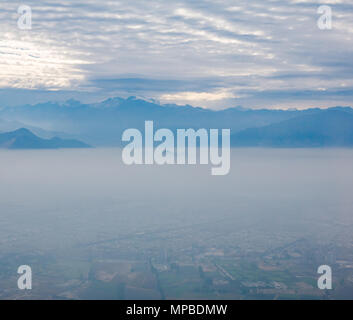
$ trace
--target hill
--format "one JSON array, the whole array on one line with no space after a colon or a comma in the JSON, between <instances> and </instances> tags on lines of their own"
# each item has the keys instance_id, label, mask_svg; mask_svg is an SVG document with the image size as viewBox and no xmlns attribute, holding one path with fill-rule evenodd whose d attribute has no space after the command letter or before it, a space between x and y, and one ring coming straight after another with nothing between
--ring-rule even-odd
<instances>
[{"instance_id":1,"label":"hill","mask_svg":"<svg viewBox=\"0 0 353 320\"><path fill-rule=\"evenodd\" d=\"M91 146L77 140L67 140L55 137L51 139L43 139L35 135L27 129L22 128L15 131L4 133L0 133L0 148L15 149L47 149L70 148L87 148Z\"/></svg>"},{"instance_id":2,"label":"hill","mask_svg":"<svg viewBox=\"0 0 353 320\"><path fill-rule=\"evenodd\" d=\"M231 140L233 146L248 146L279 147L349 147L353 146L353 113L344 111L339 109L329 109L318 113L300 116L277 123L257 128L252 128L246 129L232 135Z\"/></svg>"}]
</instances>

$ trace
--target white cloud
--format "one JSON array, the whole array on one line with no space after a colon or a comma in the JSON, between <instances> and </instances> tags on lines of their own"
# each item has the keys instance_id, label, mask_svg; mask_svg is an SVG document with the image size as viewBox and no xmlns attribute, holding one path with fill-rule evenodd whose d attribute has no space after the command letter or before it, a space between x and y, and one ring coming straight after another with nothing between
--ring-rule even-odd
<instances>
[{"instance_id":1,"label":"white cloud","mask_svg":"<svg viewBox=\"0 0 353 320\"><path fill-rule=\"evenodd\" d=\"M17 30L17 4L7 0L1 2L0 19L1 36L0 41L0 87L63 89L87 90L87 88L112 94L98 85L96 79L129 77L130 73L144 78L178 80L187 82L203 80L204 87L194 91L187 88L171 88L169 92L149 88L143 95L170 101L206 102L241 103L250 106L261 104L261 98L251 99L252 95L258 97L260 92L291 90L297 93L287 98L298 99L298 92L315 91L324 87L330 93L345 84L345 88L350 89L353 69L352 24L353 5L351 1L257 0L252 1L242 0L167 1L163 0L139 1L124 0L118 1L69 0L43 1L29 0L25 3L33 8L33 29L28 31ZM333 5L333 30L325 31L317 29L317 7L323 4ZM262 104L271 104L264 96ZM133 93L132 85L125 93ZM349 102L350 96L342 101Z\"/></svg>"},{"instance_id":2,"label":"white cloud","mask_svg":"<svg viewBox=\"0 0 353 320\"><path fill-rule=\"evenodd\" d=\"M227 90L222 90L215 92L181 92L173 94L163 94L160 98L162 102L173 102L183 104L192 103L201 104L206 103L210 101L212 102L227 99L233 98L237 98L235 95Z\"/></svg>"}]
</instances>

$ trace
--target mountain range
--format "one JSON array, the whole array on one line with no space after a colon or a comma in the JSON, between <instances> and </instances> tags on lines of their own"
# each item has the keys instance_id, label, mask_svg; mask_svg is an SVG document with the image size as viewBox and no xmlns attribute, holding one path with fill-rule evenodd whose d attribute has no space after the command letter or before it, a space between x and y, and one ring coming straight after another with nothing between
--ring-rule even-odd
<instances>
[{"instance_id":1,"label":"mountain range","mask_svg":"<svg viewBox=\"0 0 353 320\"><path fill-rule=\"evenodd\" d=\"M179 128L207 128L230 128L232 133L232 146L297 147L353 146L353 109L349 107L337 107L326 109L315 108L302 110L243 109L239 107L216 111L185 105L181 106L172 104L164 105L151 101L131 97L126 99L122 98L111 98L99 103L85 104L75 100L69 100L62 103L52 102L14 107L6 107L0 108L0 132L19 129L24 127L29 129L38 136L49 139L56 137L63 139L80 140L95 146L121 146L121 136L123 131L128 128L136 128L143 131L145 120L154 120L155 129L162 128L168 128L174 131Z\"/></svg>"}]
</instances>

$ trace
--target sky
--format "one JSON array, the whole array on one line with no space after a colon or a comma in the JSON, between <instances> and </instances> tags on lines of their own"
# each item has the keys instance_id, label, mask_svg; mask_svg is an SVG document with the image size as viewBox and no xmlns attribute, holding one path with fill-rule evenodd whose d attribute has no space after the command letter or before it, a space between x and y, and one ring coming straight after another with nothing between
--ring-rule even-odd
<instances>
[{"instance_id":1,"label":"sky","mask_svg":"<svg viewBox=\"0 0 353 320\"><path fill-rule=\"evenodd\" d=\"M122 1L90 0L58 1L24 0L0 1L0 106L16 105L74 98L84 102L98 101L117 96L125 97L135 96L167 103L187 104L214 109L242 106L248 108L298 108L341 106L353 106L353 0L250 0L174 1L160 0L138 1L134 0ZM32 9L32 29L22 31L18 26L18 6L25 4ZM328 5L332 10L332 30L321 30L317 23L320 16L317 9L322 5Z\"/></svg>"}]
</instances>

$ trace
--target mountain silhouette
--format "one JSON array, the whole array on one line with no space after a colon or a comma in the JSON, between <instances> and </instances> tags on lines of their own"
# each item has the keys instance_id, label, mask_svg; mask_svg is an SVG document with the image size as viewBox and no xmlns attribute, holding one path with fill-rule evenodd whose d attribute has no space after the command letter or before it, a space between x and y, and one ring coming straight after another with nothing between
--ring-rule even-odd
<instances>
[{"instance_id":1,"label":"mountain silhouette","mask_svg":"<svg viewBox=\"0 0 353 320\"><path fill-rule=\"evenodd\" d=\"M47 149L70 148L86 148L90 146L80 141L76 140L65 140L57 137L50 139L43 139L35 135L27 129L23 128L10 132L4 133L0 133L0 148L15 149Z\"/></svg>"},{"instance_id":2,"label":"mountain silhouette","mask_svg":"<svg viewBox=\"0 0 353 320\"><path fill-rule=\"evenodd\" d=\"M4 108L0 112L0 117L9 121L16 121L49 131L65 133L76 139L84 140L91 144L99 146L121 146L121 135L124 130L130 128L136 128L143 131L145 121L150 120L154 121L155 128L168 128L174 131L180 128L207 128L230 128L233 133L251 127L258 127L289 119L302 114L319 112L319 109L300 111L268 110L257 110L234 108L218 111L204 109L187 105L182 106L170 104L162 105L155 102L139 99L135 97L126 98L111 98L99 103L89 104L83 104L77 101L70 100L63 103L52 102ZM61 134L57 136L64 138Z\"/></svg>"},{"instance_id":3,"label":"mountain silhouette","mask_svg":"<svg viewBox=\"0 0 353 320\"><path fill-rule=\"evenodd\" d=\"M22 123L26 127L39 136L47 138L58 137L62 139L76 139L84 141L96 146L122 146L121 137L124 130L130 128L135 128L144 131L144 124L146 120L153 120L155 129L167 128L175 132L177 129L192 128L196 130L200 128L211 129L231 129L233 146L287 146L291 147L302 146L350 146L350 132L353 109L349 107L336 107L325 110L317 108L298 110L245 109L238 107L217 111L205 109L188 105L183 106L171 104L162 105L155 101L142 100L135 97L123 98L116 97L107 99L99 103L85 104L75 100L69 100L63 103L51 102L0 109L0 117L8 122Z\"/></svg>"},{"instance_id":4,"label":"mountain silhouette","mask_svg":"<svg viewBox=\"0 0 353 320\"><path fill-rule=\"evenodd\" d=\"M277 123L258 128L249 128L232 135L231 140L233 146L253 146L276 147L328 147L332 146L339 147L349 147L353 146L353 113L336 109L324 110L319 113L301 116Z\"/></svg>"}]
</instances>

